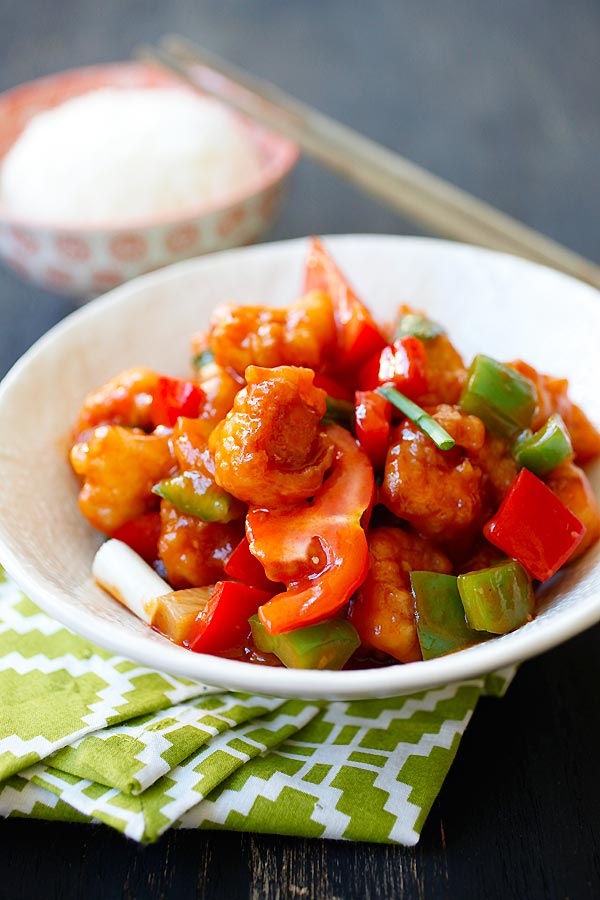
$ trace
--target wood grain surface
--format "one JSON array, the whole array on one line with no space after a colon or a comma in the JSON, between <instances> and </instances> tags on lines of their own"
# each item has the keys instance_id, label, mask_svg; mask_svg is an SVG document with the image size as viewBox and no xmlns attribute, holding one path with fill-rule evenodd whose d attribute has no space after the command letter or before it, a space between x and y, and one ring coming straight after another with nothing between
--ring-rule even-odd
<instances>
[{"instance_id":1,"label":"wood grain surface","mask_svg":"<svg viewBox=\"0 0 600 900\"><path fill-rule=\"evenodd\" d=\"M546 233L599 262L598 223L600 204L600 105L598 101L598 59L600 48L600 4L595 0L506 0L492 5L476 0L372 0L368 4L347 0L220 0L172 0L167 4L122 0L0 0L0 89L69 66L128 57L134 45L173 30L184 33ZM416 849L212 832L171 832L155 845L141 848L106 828L16 820L0 821L0 899L5 900L207 898L211 900L402 898L597 900L600 895L600 626L523 666L505 699L481 701ZM299 166L285 211L271 237L286 238L313 232L413 232L414 228L309 163ZM0 369L2 373L42 333L71 310L71 303L27 285L0 269Z\"/></svg>"}]
</instances>

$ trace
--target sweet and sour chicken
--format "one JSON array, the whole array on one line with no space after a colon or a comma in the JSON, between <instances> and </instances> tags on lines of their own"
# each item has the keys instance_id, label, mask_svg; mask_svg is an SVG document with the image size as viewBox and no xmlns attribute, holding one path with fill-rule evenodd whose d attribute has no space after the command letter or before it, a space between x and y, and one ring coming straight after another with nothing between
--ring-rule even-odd
<instances>
[{"instance_id":1,"label":"sweet and sour chicken","mask_svg":"<svg viewBox=\"0 0 600 900\"><path fill-rule=\"evenodd\" d=\"M318 240L310 243L303 294L285 307L223 305L214 311L208 331L192 337L192 374L178 379L142 367L126 370L87 396L74 426L70 460L81 481L79 504L85 518L119 546L127 544L167 581L148 621L188 648L263 663L317 668L410 663L457 650L524 625L535 613L534 582L549 579L561 566L587 551L600 537L600 517L595 496L582 466L600 454L600 434L569 397L567 381L540 373L523 361L507 364L480 354L467 366L441 325L407 306L400 306L396 323L380 327ZM103 549L103 567L111 555L111 540Z\"/></svg>"}]
</instances>

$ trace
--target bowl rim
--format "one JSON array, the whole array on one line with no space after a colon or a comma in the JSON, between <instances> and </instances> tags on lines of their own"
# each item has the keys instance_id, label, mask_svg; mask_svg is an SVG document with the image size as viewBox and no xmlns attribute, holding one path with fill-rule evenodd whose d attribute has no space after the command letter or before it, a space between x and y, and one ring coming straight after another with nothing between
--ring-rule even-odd
<instances>
[{"instance_id":1,"label":"bowl rim","mask_svg":"<svg viewBox=\"0 0 600 900\"><path fill-rule=\"evenodd\" d=\"M247 128L252 140L257 143L252 131L262 135L273 154L261 166L261 171L242 188L216 201L199 203L186 209L184 213L176 213L142 219L132 219L124 223L111 222L91 224L83 222L58 222L41 219L33 220L14 213L5 207L0 196L0 223L26 230L35 231L43 230L55 233L117 235L135 230L142 230L176 225L181 226L215 213L225 213L242 203L265 192L288 176L300 158L300 148L289 139L258 124L218 99L213 98L227 107L238 121ZM193 88L153 63L142 61L129 60L120 62L111 62L71 68L20 83L0 93L0 116L4 104L17 102L21 96L43 88L86 77L123 74L147 71L155 73L157 77L164 79L164 84L137 87L146 90L172 86L194 93ZM107 83L69 95L69 99L111 85ZM14 144L14 140L0 156L0 170L6 155Z\"/></svg>"},{"instance_id":2,"label":"bowl rim","mask_svg":"<svg viewBox=\"0 0 600 900\"><path fill-rule=\"evenodd\" d=\"M527 626L488 642L435 659L379 668L331 671L272 668L203 654L195 654L164 639L158 643L145 634L127 634L126 649L118 636L118 627L84 609L66 606L55 592L37 583L35 570L13 552L4 537L6 526L0 521L0 560L14 580L49 614L77 633L117 654L130 657L152 669L157 669L156 648L160 648L159 669L176 676L223 686L227 689L251 691L262 694L325 700L396 696L475 679L545 652L600 621L600 594L594 594L595 605L570 608L568 614L544 620L544 629L529 631ZM285 255L289 248L305 244L306 238L228 250L181 262L142 276L116 288L66 317L38 340L15 364L0 384L0 409L5 395L31 362L48 351L83 320L105 315L136 295L147 286L176 281L180 274L212 265L218 259L229 262L240 256L270 256L273 252ZM454 254L474 253L484 261L510 260L510 265L530 274L535 271L544 271L563 284L565 291L576 284L581 302L589 303L595 315L600 314L600 293L590 286L543 266L506 254L437 239L388 235L368 235L355 234L323 237L335 255L337 248L358 241L365 243L386 242L392 245L446 247Z\"/></svg>"}]
</instances>

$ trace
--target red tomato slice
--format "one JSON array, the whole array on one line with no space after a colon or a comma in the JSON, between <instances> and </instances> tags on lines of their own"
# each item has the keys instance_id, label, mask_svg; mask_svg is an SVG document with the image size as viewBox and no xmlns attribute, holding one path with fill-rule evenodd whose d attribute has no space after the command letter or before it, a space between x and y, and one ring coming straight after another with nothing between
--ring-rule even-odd
<instances>
[{"instance_id":1,"label":"red tomato slice","mask_svg":"<svg viewBox=\"0 0 600 900\"><path fill-rule=\"evenodd\" d=\"M338 342L336 363L340 370L352 372L362 365L370 356L384 347L386 342L366 307L358 298L343 275L318 239L313 236L306 262L304 291L321 290L328 294L332 301L337 331Z\"/></svg>"},{"instance_id":2,"label":"red tomato slice","mask_svg":"<svg viewBox=\"0 0 600 900\"><path fill-rule=\"evenodd\" d=\"M267 591L271 591L272 594L279 593L284 587L282 583L272 581L268 578L262 565L250 552L248 540L245 536L233 551L224 567L224 571L231 579L240 583Z\"/></svg>"}]
</instances>

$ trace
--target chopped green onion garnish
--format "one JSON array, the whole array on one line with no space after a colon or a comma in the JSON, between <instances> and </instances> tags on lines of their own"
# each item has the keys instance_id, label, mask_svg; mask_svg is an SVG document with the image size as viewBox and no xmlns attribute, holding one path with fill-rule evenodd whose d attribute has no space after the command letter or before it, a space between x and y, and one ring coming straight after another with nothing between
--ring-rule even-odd
<instances>
[{"instance_id":1,"label":"chopped green onion garnish","mask_svg":"<svg viewBox=\"0 0 600 900\"><path fill-rule=\"evenodd\" d=\"M420 407L391 385L386 384L376 388L377 392L388 400L408 418L430 437L440 450L450 450L455 446L455 442L451 435Z\"/></svg>"},{"instance_id":2,"label":"chopped green onion garnish","mask_svg":"<svg viewBox=\"0 0 600 900\"><path fill-rule=\"evenodd\" d=\"M193 367L198 370L210 364L214 363L214 353L210 350L204 350L199 353L193 358L192 363Z\"/></svg>"}]
</instances>

